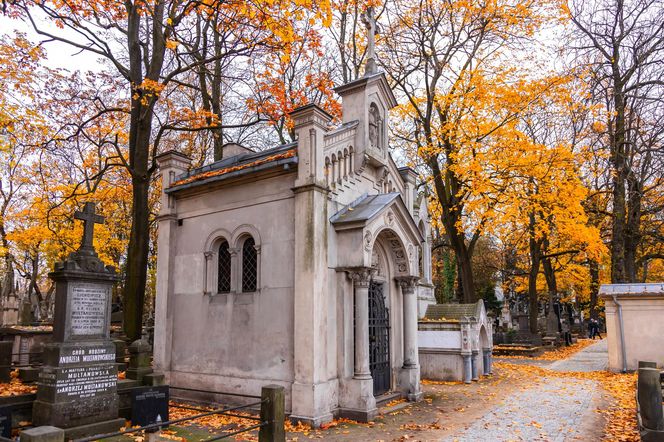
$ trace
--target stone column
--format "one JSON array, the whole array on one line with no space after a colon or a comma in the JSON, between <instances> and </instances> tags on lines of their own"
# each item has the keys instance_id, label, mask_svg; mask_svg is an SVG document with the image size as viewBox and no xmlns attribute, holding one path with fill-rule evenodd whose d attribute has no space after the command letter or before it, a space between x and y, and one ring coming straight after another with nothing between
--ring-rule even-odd
<instances>
[{"instance_id":1,"label":"stone column","mask_svg":"<svg viewBox=\"0 0 664 442\"><path fill-rule=\"evenodd\" d=\"M368 292L371 278L375 270L367 267L359 267L346 270L346 274L353 283L354 311L354 360L353 377L345 381L344 391L340 400L340 416L364 422L372 421L377 413L376 404L374 395L373 382L369 366L370 357L369 350L369 313Z\"/></svg>"},{"instance_id":2,"label":"stone column","mask_svg":"<svg viewBox=\"0 0 664 442\"><path fill-rule=\"evenodd\" d=\"M402 292L403 312L404 362L401 379L402 387L410 401L420 401L423 395L420 386L420 374L419 359L417 337L418 318L416 288L419 277L402 277L397 279Z\"/></svg>"},{"instance_id":3,"label":"stone column","mask_svg":"<svg viewBox=\"0 0 664 442\"><path fill-rule=\"evenodd\" d=\"M349 272L349 277L353 281L354 295L354 314L355 332L354 341L355 345L354 358L354 379L371 379L371 375L369 367L369 324L368 320L369 314L368 293L371 277L373 270L368 268L360 268Z\"/></svg>"},{"instance_id":4,"label":"stone column","mask_svg":"<svg viewBox=\"0 0 664 442\"><path fill-rule=\"evenodd\" d=\"M479 351L477 350L473 350L471 355L472 371L472 379L473 381L477 381L479 380L478 369L478 362L477 360Z\"/></svg>"},{"instance_id":5,"label":"stone column","mask_svg":"<svg viewBox=\"0 0 664 442\"><path fill-rule=\"evenodd\" d=\"M416 285L418 278L414 277L406 277L398 279L398 281L402 291L403 307L404 341L404 368L418 367L419 363L417 339L417 301L415 293Z\"/></svg>"},{"instance_id":6,"label":"stone column","mask_svg":"<svg viewBox=\"0 0 664 442\"><path fill-rule=\"evenodd\" d=\"M162 190L160 212L157 218L158 224L158 248L156 286L155 312L154 363L157 370L169 371L171 362L172 322L172 307L174 263L175 255L175 244L177 240L178 224L176 202L174 197L165 192L176 181L178 176L186 172L191 165L191 160L186 156L174 151L168 151L156 158L161 178Z\"/></svg>"},{"instance_id":7,"label":"stone column","mask_svg":"<svg viewBox=\"0 0 664 442\"><path fill-rule=\"evenodd\" d=\"M485 349L482 349L483 359L483 375L486 375L485 376L490 374L490 356L491 350L487 348L483 348Z\"/></svg>"},{"instance_id":8,"label":"stone column","mask_svg":"<svg viewBox=\"0 0 664 442\"><path fill-rule=\"evenodd\" d=\"M461 341L461 349L460 354L463 360L463 383L470 384L472 380L472 366L473 366L471 358L472 354L471 348L470 329L470 321L466 319L460 319Z\"/></svg>"},{"instance_id":9,"label":"stone column","mask_svg":"<svg viewBox=\"0 0 664 442\"><path fill-rule=\"evenodd\" d=\"M297 152L298 158L297 177L293 188L295 217L293 318L294 348L294 380L291 390L291 418L302 420L316 427L333 419L330 397L335 391L335 385L331 380L331 368L326 351L329 345L327 336L329 313L328 254L327 231L329 225L327 189L324 173L323 146L327 124L332 118L316 105L308 105L294 110L291 114L297 139Z\"/></svg>"},{"instance_id":10,"label":"stone column","mask_svg":"<svg viewBox=\"0 0 664 442\"><path fill-rule=\"evenodd\" d=\"M472 368L471 355L469 354L462 354L463 362L463 382L469 385L472 381Z\"/></svg>"}]
</instances>

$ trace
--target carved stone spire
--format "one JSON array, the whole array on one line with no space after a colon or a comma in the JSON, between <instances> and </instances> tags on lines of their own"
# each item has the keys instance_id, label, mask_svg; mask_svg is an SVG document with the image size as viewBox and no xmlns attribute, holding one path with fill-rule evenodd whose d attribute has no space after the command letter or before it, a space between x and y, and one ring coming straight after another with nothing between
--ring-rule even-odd
<instances>
[{"instance_id":1,"label":"carved stone spire","mask_svg":"<svg viewBox=\"0 0 664 442\"><path fill-rule=\"evenodd\" d=\"M366 49L367 59L365 69L365 76L374 75L377 71L375 48L375 36L378 32L377 27L376 20L374 16L374 7L368 7L366 12L362 14L361 19L367 30L367 51Z\"/></svg>"}]
</instances>

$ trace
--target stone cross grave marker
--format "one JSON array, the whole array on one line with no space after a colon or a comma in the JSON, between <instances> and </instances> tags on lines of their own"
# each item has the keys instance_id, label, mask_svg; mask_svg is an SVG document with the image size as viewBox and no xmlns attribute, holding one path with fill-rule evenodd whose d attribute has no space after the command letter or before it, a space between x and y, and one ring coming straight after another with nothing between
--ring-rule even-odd
<instances>
[{"instance_id":1,"label":"stone cross grave marker","mask_svg":"<svg viewBox=\"0 0 664 442\"><path fill-rule=\"evenodd\" d=\"M37 396L33 409L33 424L63 428L68 437L79 437L87 434L91 435L116 430L124 424L124 420L118 418L117 369L115 363L115 346L110 339L110 316L112 287L119 279L113 266L105 266L94 251L93 240L94 223L103 223L103 217L95 214L95 204L87 202L83 211L75 213L75 218L84 221L84 233L80 247L64 261L56 264L49 276L54 282L56 290L53 336L54 342L44 347L44 363L39 376Z\"/></svg>"}]
</instances>

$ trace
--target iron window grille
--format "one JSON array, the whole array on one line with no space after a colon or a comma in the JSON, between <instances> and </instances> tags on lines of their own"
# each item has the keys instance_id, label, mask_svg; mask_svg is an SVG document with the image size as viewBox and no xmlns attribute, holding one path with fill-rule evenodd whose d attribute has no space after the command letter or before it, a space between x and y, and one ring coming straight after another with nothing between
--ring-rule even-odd
<instances>
[{"instance_id":1,"label":"iron window grille","mask_svg":"<svg viewBox=\"0 0 664 442\"><path fill-rule=\"evenodd\" d=\"M255 242L253 238L249 237L244 241L242 249L242 292L255 292L257 288L258 265L257 260L257 251L255 247Z\"/></svg>"},{"instance_id":2,"label":"iron window grille","mask_svg":"<svg viewBox=\"0 0 664 442\"><path fill-rule=\"evenodd\" d=\"M229 244L227 241L223 241L219 247L218 260L218 293L229 293L231 290L231 256L229 248Z\"/></svg>"}]
</instances>

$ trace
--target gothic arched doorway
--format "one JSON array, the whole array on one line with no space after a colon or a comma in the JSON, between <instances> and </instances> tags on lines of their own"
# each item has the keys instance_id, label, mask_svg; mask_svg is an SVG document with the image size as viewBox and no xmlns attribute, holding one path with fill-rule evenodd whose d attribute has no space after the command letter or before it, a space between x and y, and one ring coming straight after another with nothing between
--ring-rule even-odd
<instances>
[{"instance_id":1,"label":"gothic arched doorway","mask_svg":"<svg viewBox=\"0 0 664 442\"><path fill-rule=\"evenodd\" d=\"M374 392L374 396L379 396L389 391L391 387L390 341L390 331L389 310L386 305L383 291L384 287L384 283L372 279L369 289L369 339L370 361L370 369L373 380Z\"/></svg>"}]
</instances>

